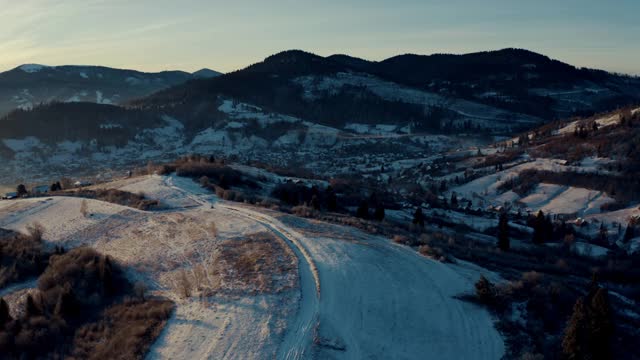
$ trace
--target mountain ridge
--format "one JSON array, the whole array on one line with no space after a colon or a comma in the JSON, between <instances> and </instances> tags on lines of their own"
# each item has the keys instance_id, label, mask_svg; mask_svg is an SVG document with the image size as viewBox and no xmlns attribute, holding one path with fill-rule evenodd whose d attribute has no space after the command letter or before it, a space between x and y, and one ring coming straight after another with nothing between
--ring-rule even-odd
<instances>
[{"instance_id":1,"label":"mountain ridge","mask_svg":"<svg viewBox=\"0 0 640 360\"><path fill-rule=\"evenodd\" d=\"M29 109L42 103L57 102L78 102L82 101L109 104L120 104L135 98L147 96L159 90L173 86L195 78L216 76L212 70L195 75L184 71L170 70L158 72L145 72L128 69L119 69L95 65L70 65L52 66L36 64L24 64L10 70L0 73L0 116L4 115L15 109Z\"/></svg>"}]
</instances>

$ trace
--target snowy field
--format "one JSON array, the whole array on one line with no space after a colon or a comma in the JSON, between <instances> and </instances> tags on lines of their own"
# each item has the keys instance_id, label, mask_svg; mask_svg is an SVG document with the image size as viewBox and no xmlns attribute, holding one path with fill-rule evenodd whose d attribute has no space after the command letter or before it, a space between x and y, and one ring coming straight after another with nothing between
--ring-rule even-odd
<instances>
[{"instance_id":1,"label":"snowy field","mask_svg":"<svg viewBox=\"0 0 640 360\"><path fill-rule=\"evenodd\" d=\"M613 203L614 199L604 192L575 187L543 183L539 184L528 194L522 197L512 191L500 192L500 186L519 176L521 172L529 169L544 170L556 172L574 171L579 172L588 172L595 169L596 165L603 162L599 159L589 158L584 160L585 167L579 166L568 166L564 160L552 159L538 159L520 164L479 178L460 186L455 187L450 191L456 193L460 197L473 201L475 205L494 206L501 206L509 204L535 212L542 209L545 213L560 214L569 214L582 217L600 213L602 205Z\"/></svg>"},{"instance_id":2,"label":"snowy field","mask_svg":"<svg viewBox=\"0 0 640 360\"><path fill-rule=\"evenodd\" d=\"M33 222L38 221L46 228L45 239L68 247L86 244L112 256L132 269L129 274L133 281L144 280L154 293L174 300L178 307L149 355L150 359L273 359L333 358L338 359L411 359L422 358L445 359L499 359L504 353L504 344L486 310L453 297L473 290L473 282L483 273L490 277L496 276L469 263L445 264L422 257L413 250L350 228L313 221L220 200L204 191L191 180L177 177L148 176L119 182L119 186L130 191L143 191L147 196L159 198L169 209L157 212L146 212L88 199L90 217L80 215L80 199L61 197L0 202L0 226L20 231ZM295 280L290 290L272 293L234 291L232 283L225 285L227 292L204 299L182 299L176 292L175 275L182 270L212 261L212 255L219 252L221 243L267 231L289 250L280 257L293 256L297 265L291 270ZM211 222L216 222L217 234L211 231Z\"/></svg>"}]
</instances>

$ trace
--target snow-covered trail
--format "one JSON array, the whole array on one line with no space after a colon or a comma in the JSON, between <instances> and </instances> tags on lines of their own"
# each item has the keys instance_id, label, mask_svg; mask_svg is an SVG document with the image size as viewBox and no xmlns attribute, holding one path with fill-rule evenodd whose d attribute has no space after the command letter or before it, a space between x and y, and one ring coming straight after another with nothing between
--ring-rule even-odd
<instances>
[{"instance_id":1,"label":"snow-covered trail","mask_svg":"<svg viewBox=\"0 0 640 360\"><path fill-rule=\"evenodd\" d=\"M216 202L216 198L199 187L189 180L168 176L163 180L163 184L183 193L194 202L199 204L206 209L215 204L217 208L227 210L231 213L257 222L271 232L285 241L295 253L298 259L298 269L300 281L300 301L295 319L289 324L282 342L278 348L277 359L305 359L311 357L312 346L318 322L320 287L318 272L311 256L300 241L301 235L294 232L270 216L239 206L235 206L231 203Z\"/></svg>"},{"instance_id":2,"label":"snow-covered trail","mask_svg":"<svg viewBox=\"0 0 640 360\"><path fill-rule=\"evenodd\" d=\"M217 199L189 179L179 178L173 179L157 176L148 176L139 181L123 184L134 191L143 191L151 197L161 199L168 208L164 211L145 212L97 200L86 200L92 216L84 217L79 210L83 199L63 197L24 199L0 202L0 226L17 231L25 231L25 227L34 222L44 225L46 242L70 248L81 245L89 245L128 267L127 275L134 281L145 281L152 294L169 298L176 302L176 310L147 356L148 359L275 359L286 328L295 315L299 296L295 287L280 293L222 293L206 299L195 297L184 299L175 288L175 278L181 269L189 270L196 263L207 267L221 243L263 232L265 227L255 221L223 209L212 208L212 202ZM10 295L35 286L35 281L8 288L2 295ZM217 235L211 236L209 225L214 221L217 226ZM295 262L293 252L280 256L289 257ZM291 268L293 278L297 275L297 268Z\"/></svg>"},{"instance_id":3,"label":"snow-covered trail","mask_svg":"<svg viewBox=\"0 0 640 360\"><path fill-rule=\"evenodd\" d=\"M301 300L296 317L290 321L278 352L278 359L332 358L339 359L500 359L504 353L504 343L494 326L492 318L486 310L453 297L472 291L475 278L468 275L472 271L479 277L481 269L462 265L452 266L424 258L413 250L393 243L386 239L368 235L351 228L306 220L291 216L276 219L280 214L239 204L219 201L215 206L259 223L288 243L299 258ZM210 206L211 195L173 178L167 182L180 188L204 206Z\"/></svg>"},{"instance_id":4,"label":"snow-covered trail","mask_svg":"<svg viewBox=\"0 0 640 360\"><path fill-rule=\"evenodd\" d=\"M454 266L426 259L409 248L395 244L386 239L364 234L356 230L287 216L282 221L304 236L300 238L311 253L319 271L322 291L320 309L319 338L317 352L319 358L358 359L500 359L504 352L504 342L494 327L493 320L487 311L475 305L458 300L453 297L471 291L481 269L461 263ZM469 272L477 275L469 278Z\"/></svg>"},{"instance_id":5,"label":"snow-covered trail","mask_svg":"<svg viewBox=\"0 0 640 360\"><path fill-rule=\"evenodd\" d=\"M245 208L236 207L225 204L223 207L256 221L287 242L298 258L299 264L298 268L300 281L300 299L298 311L295 320L287 328L284 339L279 347L277 359L303 359L311 357L311 348L318 322L320 287L318 272L311 256L300 242L300 234L294 234L283 225L273 218Z\"/></svg>"}]
</instances>

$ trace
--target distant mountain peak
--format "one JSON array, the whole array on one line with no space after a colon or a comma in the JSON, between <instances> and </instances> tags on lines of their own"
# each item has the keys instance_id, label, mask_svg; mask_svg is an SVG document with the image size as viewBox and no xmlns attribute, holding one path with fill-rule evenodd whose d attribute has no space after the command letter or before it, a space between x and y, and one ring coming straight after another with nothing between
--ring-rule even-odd
<instances>
[{"instance_id":1,"label":"distant mountain peak","mask_svg":"<svg viewBox=\"0 0 640 360\"><path fill-rule=\"evenodd\" d=\"M286 50L270 56L263 61L250 66L246 70L252 72L287 74L293 76L298 76L313 73L323 73L340 71L345 69L343 64L338 63L331 60L315 54L301 50Z\"/></svg>"},{"instance_id":2,"label":"distant mountain peak","mask_svg":"<svg viewBox=\"0 0 640 360\"><path fill-rule=\"evenodd\" d=\"M219 72L208 68L204 68L199 70L192 73L193 76L199 78L211 78L216 77L221 75L223 74Z\"/></svg>"},{"instance_id":3,"label":"distant mountain peak","mask_svg":"<svg viewBox=\"0 0 640 360\"><path fill-rule=\"evenodd\" d=\"M277 53L266 58L265 62L271 61L284 60L289 60L296 61L294 60L322 59L322 57L318 55L302 50L295 49L287 50Z\"/></svg>"}]
</instances>

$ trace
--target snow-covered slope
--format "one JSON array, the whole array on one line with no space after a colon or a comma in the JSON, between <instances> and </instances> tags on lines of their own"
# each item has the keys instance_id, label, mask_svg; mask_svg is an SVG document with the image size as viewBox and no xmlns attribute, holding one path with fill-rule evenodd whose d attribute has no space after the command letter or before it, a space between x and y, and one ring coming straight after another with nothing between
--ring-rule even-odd
<instances>
[{"instance_id":1,"label":"snow-covered slope","mask_svg":"<svg viewBox=\"0 0 640 360\"><path fill-rule=\"evenodd\" d=\"M442 359L498 359L504 354L504 343L494 328L492 318L485 310L453 297L471 291L473 280L484 270L462 263L454 266L436 262L389 241L348 228L300 219L273 212L221 201L204 191L191 180L173 177L150 176L125 180L112 184L128 190L144 189L147 196L166 197L169 210L162 212L143 212L97 201L88 201L88 207L93 216L85 218L79 212L79 199L63 198L0 201L0 225L7 228L23 231L28 223L39 221L46 227L46 240L66 247L88 244L132 267L131 277L146 281L156 294L175 299L177 308L157 343L151 348L150 358L298 359L315 358L355 359L370 358L416 359L431 353ZM265 230L285 243L297 260L295 288L290 291L261 294L236 292L230 297L219 295L200 300L180 298L174 289L175 275L183 269L188 271L198 264L206 264L219 249L221 242L240 238ZM210 234L206 223L216 222L218 235Z\"/></svg>"},{"instance_id":2,"label":"snow-covered slope","mask_svg":"<svg viewBox=\"0 0 640 360\"><path fill-rule=\"evenodd\" d=\"M367 74L341 72L331 76L308 76L297 78L293 81L303 86L305 98L312 100L322 97L325 93L336 94L345 86L351 86L366 89L386 100L398 101L430 107L444 107L457 115L457 119L452 123L461 127L463 123L468 122L474 126L490 129L499 132L514 129L531 127L540 124L544 120L529 115L519 114L476 102L452 97L405 86Z\"/></svg>"}]
</instances>

